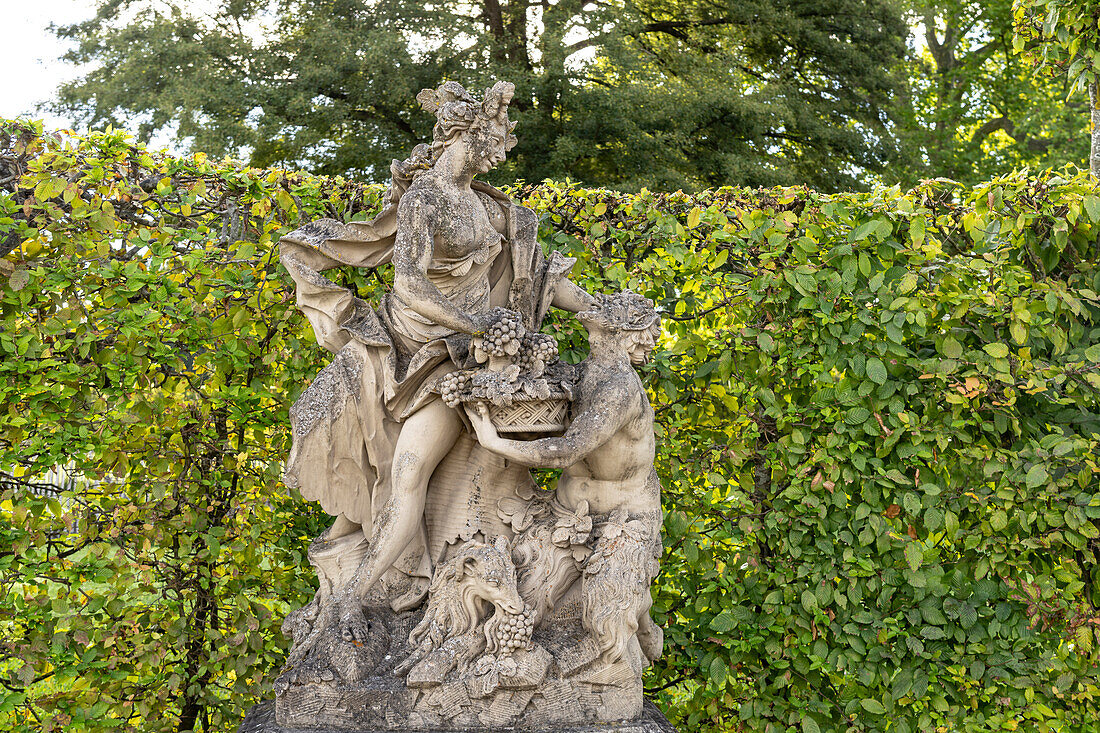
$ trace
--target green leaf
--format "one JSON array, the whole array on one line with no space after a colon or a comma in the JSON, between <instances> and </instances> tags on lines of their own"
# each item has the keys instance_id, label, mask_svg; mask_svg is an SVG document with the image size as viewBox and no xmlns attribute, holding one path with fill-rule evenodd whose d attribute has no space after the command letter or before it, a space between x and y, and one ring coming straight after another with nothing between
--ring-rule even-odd
<instances>
[{"instance_id":1,"label":"green leaf","mask_svg":"<svg viewBox=\"0 0 1100 733\"><path fill-rule=\"evenodd\" d=\"M717 686L721 686L726 682L728 674L728 668L725 660L720 657L716 657L711 663L709 667L709 676L711 681Z\"/></svg>"},{"instance_id":2,"label":"green leaf","mask_svg":"<svg viewBox=\"0 0 1100 733\"><path fill-rule=\"evenodd\" d=\"M1091 222L1096 223L1100 222L1100 198L1093 196L1086 196L1083 201L1084 207L1088 215Z\"/></svg>"},{"instance_id":3,"label":"green leaf","mask_svg":"<svg viewBox=\"0 0 1100 733\"><path fill-rule=\"evenodd\" d=\"M802 733L822 733L818 724L811 716L804 716L801 721Z\"/></svg>"},{"instance_id":4,"label":"green leaf","mask_svg":"<svg viewBox=\"0 0 1100 733\"><path fill-rule=\"evenodd\" d=\"M697 227L700 222L702 211L700 207L696 206L690 210L687 220L687 225L690 230Z\"/></svg>"},{"instance_id":5,"label":"green leaf","mask_svg":"<svg viewBox=\"0 0 1100 733\"><path fill-rule=\"evenodd\" d=\"M872 220L862 224L853 231L849 237L849 242L855 242L864 240L873 232L877 230L879 226L878 220Z\"/></svg>"},{"instance_id":6,"label":"green leaf","mask_svg":"<svg viewBox=\"0 0 1100 733\"><path fill-rule=\"evenodd\" d=\"M964 629L970 629L977 622L977 613L975 608L971 604L963 602L959 608L959 620L960 626Z\"/></svg>"},{"instance_id":7,"label":"green leaf","mask_svg":"<svg viewBox=\"0 0 1100 733\"><path fill-rule=\"evenodd\" d=\"M956 359L960 358L963 352L960 342L953 337L949 336L944 339L941 349L942 354L950 359Z\"/></svg>"},{"instance_id":8,"label":"green leaf","mask_svg":"<svg viewBox=\"0 0 1100 733\"><path fill-rule=\"evenodd\" d=\"M923 620L928 624L941 626L947 623L946 619L943 613L939 608L932 604L930 599L923 602L920 608Z\"/></svg>"},{"instance_id":9,"label":"green leaf","mask_svg":"<svg viewBox=\"0 0 1100 733\"><path fill-rule=\"evenodd\" d=\"M30 279L28 271L24 269L18 269L11 274L8 280L8 286L14 291L20 291L28 284Z\"/></svg>"},{"instance_id":10,"label":"green leaf","mask_svg":"<svg viewBox=\"0 0 1100 733\"><path fill-rule=\"evenodd\" d=\"M761 332L757 337L757 343L761 350L766 353L770 353L774 348L775 342L773 337L768 332Z\"/></svg>"},{"instance_id":11,"label":"green leaf","mask_svg":"<svg viewBox=\"0 0 1100 733\"><path fill-rule=\"evenodd\" d=\"M736 621L730 611L723 611L711 621L710 628L719 633L728 633L736 627Z\"/></svg>"},{"instance_id":12,"label":"green leaf","mask_svg":"<svg viewBox=\"0 0 1100 733\"><path fill-rule=\"evenodd\" d=\"M1027 488L1032 489L1037 488L1047 483L1049 479L1049 474L1046 468L1040 464L1034 464L1028 471L1025 478Z\"/></svg>"},{"instance_id":13,"label":"green leaf","mask_svg":"<svg viewBox=\"0 0 1100 733\"><path fill-rule=\"evenodd\" d=\"M801 604L805 611L812 614L818 609L818 602L815 594L809 590L804 590L801 595Z\"/></svg>"},{"instance_id":14,"label":"green leaf","mask_svg":"<svg viewBox=\"0 0 1100 733\"><path fill-rule=\"evenodd\" d=\"M998 509L992 513L990 520L990 524L994 531L1000 531L1006 528L1008 524L1007 514L1004 510Z\"/></svg>"},{"instance_id":15,"label":"green leaf","mask_svg":"<svg viewBox=\"0 0 1100 733\"><path fill-rule=\"evenodd\" d=\"M879 701L872 698L861 699L860 704L864 710L871 714L882 715L886 713L886 710L883 705Z\"/></svg>"},{"instance_id":16,"label":"green leaf","mask_svg":"<svg viewBox=\"0 0 1100 733\"><path fill-rule=\"evenodd\" d=\"M919 542L915 541L911 541L904 547L904 554L911 570L915 573L920 567L923 560L923 549Z\"/></svg>"},{"instance_id":17,"label":"green leaf","mask_svg":"<svg viewBox=\"0 0 1100 733\"><path fill-rule=\"evenodd\" d=\"M1019 321L1014 321L1010 327L1010 333L1017 344L1022 345L1026 343L1028 335L1028 330L1027 325Z\"/></svg>"},{"instance_id":18,"label":"green leaf","mask_svg":"<svg viewBox=\"0 0 1100 733\"><path fill-rule=\"evenodd\" d=\"M866 409L861 407L854 407L845 414L845 423L849 425L860 425L867 421L870 416L870 412Z\"/></svg>"},{"instance_id":19,"label":"green leaf","mask_svg":"<svg viewBox=\"0 0 1100 733\"><path fill-rule=\"evenodd\" d=\"M990 344L986 344L983 348L987 353L995 358L1006 358L1009 353L1009 348L1004 343L994 343Z\"/></svg>"},{"instance_id":20,"label":"green leaf","mask_svg":"<svg viewBox=\"0 0 1100 733\"><path fill-rule=\"evenodd\" d=\"M918 286L918 277L915 273L909 272L904 275L897 288L898 294L907 294L913 291Z\"/></svg>"},{"instance_id":21,"label":"green leaf","mask_svg":"<svg viewBox=\"0 0 1100 733\"><path fill-rule=\"evenodd\" d=\"M891 684L891 696L895 701L906 696L911 690L913 679L912 669L908 668L902 668L895 676Z\"/></svg>"},{"instance_id":22,"label":"green leaf","mask_svg":"<svg viewBox=\"0 0 1100 733\"><path fill-rule=\"evenodd\" d=\"M872 357L867 360L865 368L867 376L875 383L881 385L886 383L888 377L886 368L883 362L878 357Z\"/></svg>"}]
</instances>

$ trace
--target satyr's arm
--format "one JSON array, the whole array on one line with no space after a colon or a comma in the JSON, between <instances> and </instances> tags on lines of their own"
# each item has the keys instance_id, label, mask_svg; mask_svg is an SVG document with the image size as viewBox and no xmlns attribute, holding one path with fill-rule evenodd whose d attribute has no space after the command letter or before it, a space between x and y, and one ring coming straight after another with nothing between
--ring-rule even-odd
<instances>
[{"instance_id":1,"label":"satyr's arm","mask_svg":"<svg viewBox=\"0 0 1100 733\"><path fill-rule=\"evenodd\" d=\"M394 249L393 262L395 269L395 291L410 308L433 322L459 332L474 334L486 327L486 317L464 312L451 303L427 277L427 272L433 253L434 227L433 222L438 215L434 206L416 194L406 194L401 200L398 210L397 232Z\"/></svg>"},{"instance_id":2,"label":"satyr's arm","mask_svg":"<svg viewBox=\"0 0 1100 733\"><path fill-rule=\"evenodd\" d=\"M596 401L598 408L585 410L577 414L564 436L525 441L512 440L501 437L489 418L487 407L482 403L474 410L466 410L480 442L485 448L506 458L526 466L548 468L565 468L582 460L610 439L631 417L633 403L628 393L619 386L604 388Z\"/></svg>"}]
</instances>

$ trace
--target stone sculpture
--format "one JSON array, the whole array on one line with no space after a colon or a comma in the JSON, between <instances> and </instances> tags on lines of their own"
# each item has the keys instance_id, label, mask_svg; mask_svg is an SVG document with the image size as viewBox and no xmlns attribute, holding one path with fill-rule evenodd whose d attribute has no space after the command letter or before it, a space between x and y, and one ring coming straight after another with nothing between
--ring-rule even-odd
<instances>
[{"instance_id":1,"label":"stone sculpture","mask_svg":"<svg viewBox=\"0 0 1100 733\"><path fill-rule=\"evenodd\" d=\"M286 667L275 683L276 701L253 708L241 731L322 730L582 730L585 725L624 731L672 730L653 706L643 707L641 672L662 650L662 632L649 618L650 588L661 552L660 486L653 468L653 412L633 365L647 359L659 329L653 303L632 293L594 297L566 278L575 261L539 247L535 214L474 177L499 163L516 140L506 112L514 87L500 81L479 101L454 82L417 95L423 108L437 116L431 146L419 145L408 160L394 162L384 210L370 223L313 222L282 238L281 260L295 281L298 301L322 346L336 354L291 409L293 443L285 482L324 507L336 520L309 548L320 586L312 601L286 618L283 631L293 641ZM576 313L590 334L591 356L575 368L559 361L555 340L538 332L550 306ZM374 307L321 274L334 266L374 267L394 266L394 288ZM541 490L532 479L529 467L564 468L556 491Z\"/></svg>"}]
</instances>

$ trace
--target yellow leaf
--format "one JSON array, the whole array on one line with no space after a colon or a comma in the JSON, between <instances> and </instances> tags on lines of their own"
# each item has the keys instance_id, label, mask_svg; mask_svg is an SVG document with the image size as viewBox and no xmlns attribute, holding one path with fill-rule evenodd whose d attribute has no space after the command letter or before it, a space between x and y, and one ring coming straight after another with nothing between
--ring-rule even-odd
<instances>
[{"instance_id":1,"label":"yellow leaf","mask_svg":"<svg viewBox=\"0 0 1100 733\"><path fill-rule=\"evenodd\" d=\"M285 211L289 211L294 205L294 201L287 191L283 189L278 189L276 193L276 200L280 208Z\"/></svg>"},{"instance_id":2,"label":"yellow leaf","mask_svg":"<svg viewBox=\"0 0 1100 733\"><path fill-rule=\"evenodd\" d=\"M689 213L687 221L688 228L695 228L700 222L702 212L699 206L693 207Z\"/></svg>"}]
</instances>

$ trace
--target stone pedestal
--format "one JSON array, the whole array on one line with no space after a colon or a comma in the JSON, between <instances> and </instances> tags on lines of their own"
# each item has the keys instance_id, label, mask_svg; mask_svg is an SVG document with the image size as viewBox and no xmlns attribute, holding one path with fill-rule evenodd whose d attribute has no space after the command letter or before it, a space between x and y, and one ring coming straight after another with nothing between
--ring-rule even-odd
<instances>
[{"instance_id":1,"label":"stone pedestal","mask_svg":"<svg viewBox=\"0 0 1100 733\"><path fill-rule=\"evenodd\" d=\"M653 703L645 701L641 717L634 720L610 723L549 728L544 733L678 733ZM275 701L264 701L250 709L239 729L238 733L394 733L376 727L364 728L330 728L326 729L308 728L286 728L277 724L275 718ZM458 730L450 729L437 729L407 729L406 733L492 733L492 729L487 728ZM523 727L524 733L539 733L543 730ZM520 730L515 728L495 730L506 731Z\"/></svg>"}]
</instances>

